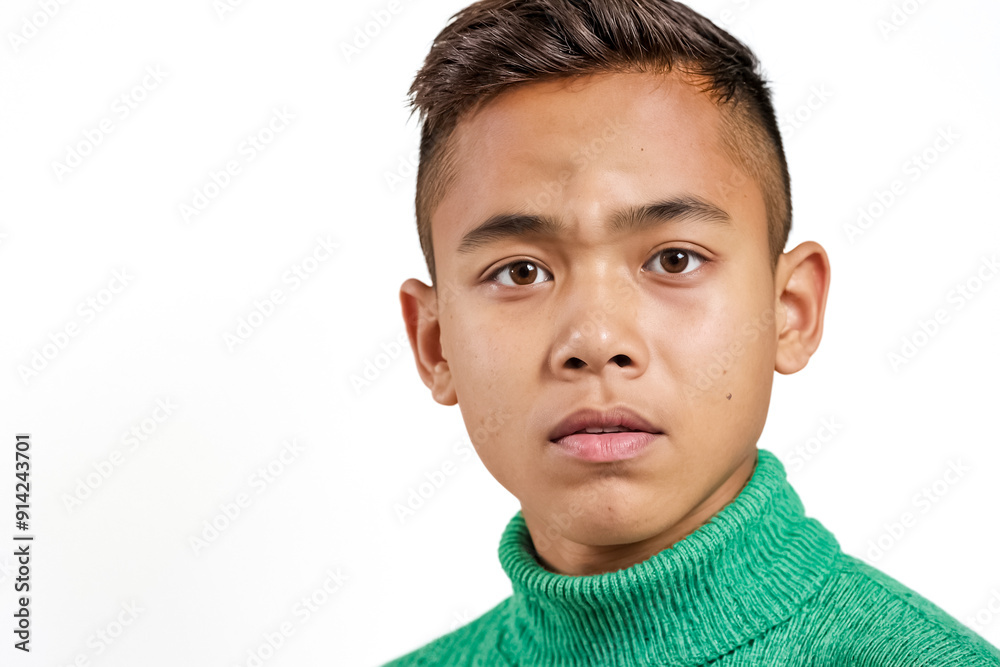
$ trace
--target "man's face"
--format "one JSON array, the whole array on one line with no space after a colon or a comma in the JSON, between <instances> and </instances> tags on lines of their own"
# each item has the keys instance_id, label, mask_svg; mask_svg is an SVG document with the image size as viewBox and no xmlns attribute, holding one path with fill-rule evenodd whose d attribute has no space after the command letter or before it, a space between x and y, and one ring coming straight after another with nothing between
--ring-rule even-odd
<instances>
[{"instance_id":1,"label":"man's face","mask_svg":"<svg viewBox=\"0 0 1000 667\"><path fill-rule=\"evenodd\" d=\"M769 261L765 207L759 187L726 156L720 140L721 113L712 100L677 75L598 74L581 80L533 83L508 91L459 123L456 133L457 177L432 217L439 299L440 351L446 366L438 396L454 395L482 462L498 481L518 499L539 553L553 545L624 545L655 538L688 517L742 469L736 493L745 481L766 416L775 366L775 289ZM571 457L547 438L561 419L581 408L609 409L620 404L632 408L662 432L638 457L600 464ZM534 234L503 236L460 252L460 244L467 233L497 214L528 214L554 218L566 229L555 238ZM673 201L645 218L654 224L617 232L611 229L617 211ZM710 220L705 214L670 215L695 200L724 212L729 221Z\"/></svg>"}]
</instances>

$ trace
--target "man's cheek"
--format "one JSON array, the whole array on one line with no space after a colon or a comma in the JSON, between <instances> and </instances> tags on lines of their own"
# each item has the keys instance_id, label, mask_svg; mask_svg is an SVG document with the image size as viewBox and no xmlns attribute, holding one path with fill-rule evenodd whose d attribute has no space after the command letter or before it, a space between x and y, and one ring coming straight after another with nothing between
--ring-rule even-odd
<instances>
[{"instance_id":1,"label":"man's cheek","mask_svg":"<svg viewBox=\"0 0 1000 667\"><path fill-rule=\"evenodd\" d=\"M473 403L467 406L470 418L465 421L472 443L484 457L489 451L503 449L502 444L509 439L509 434L515 427L515 408L507 403L506 391L489 383L480 383L477 387L473 387Z\"/></svg>"},{"instance_id":2,"label":"man's cheek","mask_svg":"<svg viewBox=\"0 0 1000 667\"><path fill-rule=\"evenodd\" d=\"M723 338L716 340L706 340L702 335L699 339L699 348L695 351L690 351L686 356L688 360L686 372L686 384L693 388L694 392L688 391L689 396L703 398L709 392L716 390L721 381L725 380L732 371L742 351L742 347L730 346L731 339Z\"/></svg>"}]
</instances>

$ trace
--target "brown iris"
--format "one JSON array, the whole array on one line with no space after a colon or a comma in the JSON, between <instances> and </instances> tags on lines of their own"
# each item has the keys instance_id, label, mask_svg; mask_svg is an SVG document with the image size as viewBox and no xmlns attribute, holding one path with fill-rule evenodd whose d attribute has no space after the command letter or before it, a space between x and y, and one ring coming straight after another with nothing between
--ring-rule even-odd
<instances>
[{"instance_id":1,"label":"brown iris","mask_svg":"<svg viewBox=\"0 0 1000 667\"><path fill-rule=\"evenodd\" d=\"M667 271L673 273L679 273L684 271L688 264L689 260L689 253L681 249L670 249L662 252L660 262L662 267Z\"/></svg>"},{"instance_id":2,"label":"brown iris","mask_svg":"<svg viewBox=\"0 0 1000 667\"><path fill-rule=\"evenodd\" d=\"M534 282L538 272L537 268L531 261L518 261L513 263L509 266L508 271L514 283L520 285L527 285ZM522 278L525 282L519 282Z\"/></svg>"}]
</instances>

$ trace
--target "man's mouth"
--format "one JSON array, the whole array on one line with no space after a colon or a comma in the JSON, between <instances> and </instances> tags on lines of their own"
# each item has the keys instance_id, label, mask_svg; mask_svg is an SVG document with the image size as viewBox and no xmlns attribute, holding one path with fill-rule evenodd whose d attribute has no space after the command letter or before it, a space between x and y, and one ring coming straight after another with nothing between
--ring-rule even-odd
<instances>
[{"instance_id":1,"label":"man's mouth","mask_svg":"<svg viewBox=\"0 0 1000 667\"><path fill-rule=\"evenodd\" d=\"M652 424L637 412L626 406L619 405L605 410L587 408L575 411L560 421L549 433L549 440L554 442L568 435L634 432L643 432L653 434L659 434L664 432Z\"/></svg>"}]
</instances>

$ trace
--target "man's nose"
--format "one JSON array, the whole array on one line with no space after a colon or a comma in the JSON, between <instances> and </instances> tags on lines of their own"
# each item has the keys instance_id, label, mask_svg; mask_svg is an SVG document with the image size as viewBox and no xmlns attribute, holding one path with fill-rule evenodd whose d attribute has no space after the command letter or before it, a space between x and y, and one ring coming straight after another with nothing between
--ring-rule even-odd
<instances>
[{"instance_id":1,"label":"man's nose","mask_svg":"<svg viewBox=\"0 0 1000 667\"><path fill-rule=\"evenodd\" d=\"M621 275L615 276L606 272L575 281L561 297L566 301L556 308L562 313L557 319L558 327L553 347L552 368L554 373L566 375L567 371L588 370L599 373L607 367L627 368L633 373L641 373L646 364L646 346L641 334L637 302L640 297L634 284Z\"/></svg>"}]
</instances>

